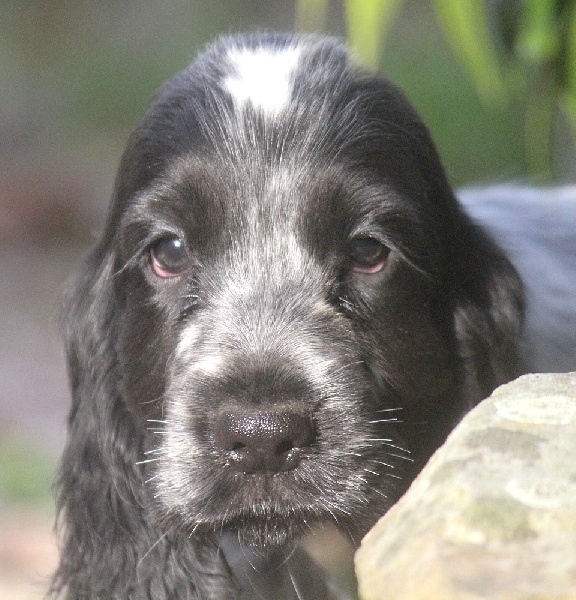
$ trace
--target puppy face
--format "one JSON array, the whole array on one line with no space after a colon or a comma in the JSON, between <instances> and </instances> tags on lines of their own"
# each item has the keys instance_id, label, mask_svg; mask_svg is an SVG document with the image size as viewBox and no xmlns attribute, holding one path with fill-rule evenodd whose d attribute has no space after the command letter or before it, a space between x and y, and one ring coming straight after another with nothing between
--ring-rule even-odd
<instances>
[{"instance_id":1,"label":"puppy face","mask_svg":"<svg viewBox=\"0 0 576 600\"><path fill-rule=\"evenodd\" d=\"M135 420L141 466L157 520L184 532L233 531L243 543L279 545L320 522L335 522L353 535L360 535L390 506L453 424L497 379L489 365L499 311L491 304L498 288L508 310L515 280L505 260L458 210L427 131L401 94L386 81L354 67L340 44L327 40L275 37L222 40L163 88L133 136L121 166L108 226L98 253L115 271L110 283L117 309L113 333L119 396ZM496 283L502 269L511 285ZM513 345L508 330L500 338Z\"/></svg>"}]
</instances>

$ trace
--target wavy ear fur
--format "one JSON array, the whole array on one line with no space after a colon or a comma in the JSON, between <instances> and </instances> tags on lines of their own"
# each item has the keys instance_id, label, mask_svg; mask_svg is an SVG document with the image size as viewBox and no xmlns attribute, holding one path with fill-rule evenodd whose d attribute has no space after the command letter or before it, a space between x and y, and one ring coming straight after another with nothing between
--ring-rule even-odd
<instances>
[{"instance_id":1,"label":"wavy ear fur","mask_svg":"<svg viewBox=\"0 0 576 600\"><path fill-rule=\"evenodd\" d=\"M66 338L73 403L68 422L69 433L56 486L59 529L62 535L61 562L53 580L51 595L77 600L110 599L110 591L114 590L113 599L136 598L135 593L147 588L150 598L160 599L224 598L230 582L227 568L216 549L208 546L193 551L187 538L184 543L156 531L148 514L149 506L139 467L141 435L133 416L121 397L114 339L118 327L122 300L114 286L114 256L100 247L93 251L68 290L62 320Z\"/></svg>"},{"instance_id":2,"label":"wavy ear fur","mask_svg":"<svg viewBox=\"0 0 576 600\"><path fill-rule=\"evenodd\" d=\"M520 343L524 317L524 297L521 279L508 259L485 232L471 222L468 217L462 216L462 222L453 244L454 267L452 275L453 285L456 292L456 305L454 309L454 321L459 350L465 369L465 393L469 408L491 393L494 388L522 374L524 367Z\"/></svg>"},{"instance_id":3,"label":"wavy ear fur","mask_svg":"<svg viewBox=\"0 0 576 600\"><path fill-rule=\"evenodd\" d=\"M111 334L116 328L118 303L112 283L114 265L112 256L97 248L88 258L68 291L63 314L63 323L67 348L69 374L72 392L72 406L68 421L69 436L62 460L57 488L57 503L60 521L65 522L61 563L54 580L56 589L65 589L68 597L82 597L100 586L96 579L116 570L105 566L112 560L116 565L130 562L130 555L135 550L117 538L134 535L139 526L134 521L139 515L141 501L136 483L140 476L136 467L139 441L138 433L119 397L115 350ZM101 572L87 566L102 563Z\"/></svg>"}]
</instances>

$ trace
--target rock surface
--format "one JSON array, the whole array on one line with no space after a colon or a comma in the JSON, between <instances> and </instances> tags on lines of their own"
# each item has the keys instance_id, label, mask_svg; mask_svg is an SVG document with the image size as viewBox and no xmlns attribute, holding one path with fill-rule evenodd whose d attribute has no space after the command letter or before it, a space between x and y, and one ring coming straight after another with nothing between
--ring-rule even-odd
<instances>
[{"instance_id":1,"label":"rock surface","mask_svg":"<svg viewBox=\"0 0 576 600\"><path fill-rule=\"evenodd\" d=\"M365 538L355 558L361 600L576 600L576 374L527 375L496 390L493 395L470 412L433 457L406 494L379 522Z\"/></svg>"}]
</instances>

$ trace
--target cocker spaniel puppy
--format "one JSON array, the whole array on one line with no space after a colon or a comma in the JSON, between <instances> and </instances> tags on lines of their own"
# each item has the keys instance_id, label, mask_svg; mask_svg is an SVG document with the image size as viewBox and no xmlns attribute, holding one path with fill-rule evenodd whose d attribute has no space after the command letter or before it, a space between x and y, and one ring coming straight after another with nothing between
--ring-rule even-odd
<instances>
[{"instance_id":1,"label":"cocker spaniel puppy","mask_svg":"<svg viewBox=\"0 0 576 600\"><path fill-rule=\"evenodd\" d=\"M132 136L122 159L105 231L71 287L64 318L73 398L68 441L60 470L58 502L63 533L62 559L54 581L54 593L72 599L253 599L334 598L338 596L295 547L301 535L330 522L357 541L392 504L463 414L497 385L518 375L521 369L517 342L522 319L522 289L513 267L490 239L463 213L450 188L429 133L402 93L385 79L356 65L340 42L327 38L260 35L222 38L161 89Z\"/></svg>"}]
</instances>

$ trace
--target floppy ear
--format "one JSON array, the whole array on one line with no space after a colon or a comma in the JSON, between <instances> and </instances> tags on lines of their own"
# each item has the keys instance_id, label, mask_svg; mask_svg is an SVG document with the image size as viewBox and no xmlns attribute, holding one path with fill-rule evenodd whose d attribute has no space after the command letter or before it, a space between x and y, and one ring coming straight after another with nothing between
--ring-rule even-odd
<instances>
[{"instance_id":1,"label":"floppy ear","mask_svg":"<svg viewBox=\"0 0 576 600\"><path fill-rule=\"evenodd\" d=\"M509 260L484 231L471 222L462 212L459 218L460 223L452 244L452 286L455 291L454 324L459 347L459 352L464 364L466 401L472 406L490 394L494 388L522 374L523 362L520 345L524 311L523 286L519 276Z\"/></svg>"},{"instance_id":2,"label":"floppy ear","mask_svg":"<svg viewBox=\"0 0 576 600\"><path fill-rule=\"evenodd\" d=\"M523 371L523 361L520 347L522 332L524 308L523 287L520 278L512 264L487 234L463 211L450 186L434 143L427 129L402 95L400 114L412 115L412 120L404 127L413 134L407 141L410 158L405 161L412 165L416 157L417 170L409 175L417 182L419 173L425 183L426 195L431 201L426 207L431 224L430 237L433 243L443 247L437 268L441 271L445 297L452 310L457 343L464 370L465 395L462 399L469 408L490 394L495 387L519 376Z\"/></svg>"},{"instance_id":3,"label":"floppy ear","mask_svg":"<svg viewBox=\"0 0 576 600\"><path fill-rule=\"evenodd\" d=\"M382 114L393 115L396 127L411 134L405 137L392 155L385 153L384 174L389 173L392 164L398 173L403 173L403 185L421 181L429 202L425 203L426 219L430 224L429 236L432 243L441 246L443 250L438 253L438 270L442 272L444 298L452 309L458 348L465 371L465 395L462 399L469 408L488 395L495 387L516 377L522 373L521 353L519 348L523 321L523 290L521 281L513 266L492 240L464 213L451 189L434 143L427 128L403 94L383 79L378 77L371 81L377 88L378 98L387 100L385 105L375 103L375 111L381 110ZM390 145L390 139L381 142Z\"/></svg>"},{"instance_id":4,"label":"floppy ear","mask_svg":"<svg viewBox=\"0 0 576 600\"><path fill-rule=\"evenodd\" d=\"M68 425L68 437L56 486L59 527L64 530L61 563L54 579L54 590L66 589L69 597L82 597L86 590L110 589L110 583L102 580L106 573L123 572L121 564L127 564L136 549L128 550L128 540L137 530L142 503L138 496L140 476L137 464L140 438L132 417L120 398L119 380L113 336L117 328L121 300L116 295L113 283L114 271L114 254L100 246L91 253L67 292L62 320L66 341L72 396L72 405Z\"/></svg>"},{"instance_id":5,"label":"floppy ear","mask_svg":"<svg viewBox=\"0 0 576 600\"><path fill-rule=\"evenodd\" d=\"M192 546L189 537L175 539L157 530L146 512L150 509L138 463L142 441L142 432L120 394L121 381L115 341L120 322L123 299L115 282L116 270L114 252L105 249L104 242L88 258L68 290L62 318L66 339L72 394L72 405L68 425L68 438L56 484L58 519L58 527L63 530L60 565L54 576L50 594L70 598L132 598L136 587L149 590L150 596L159 599L200 597L204 598L231 597L235 585L217 544L207 541L198 548ZM148 557L146 564L139 570L144 557Z\"/></svg>"}]
</instances>

